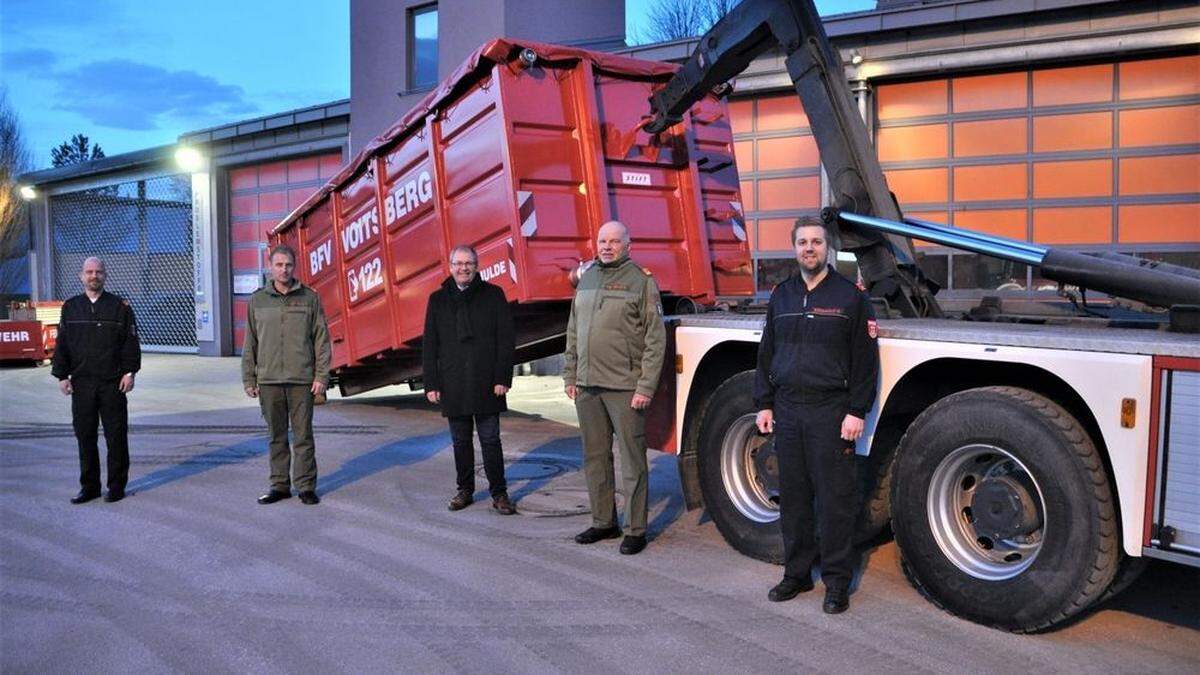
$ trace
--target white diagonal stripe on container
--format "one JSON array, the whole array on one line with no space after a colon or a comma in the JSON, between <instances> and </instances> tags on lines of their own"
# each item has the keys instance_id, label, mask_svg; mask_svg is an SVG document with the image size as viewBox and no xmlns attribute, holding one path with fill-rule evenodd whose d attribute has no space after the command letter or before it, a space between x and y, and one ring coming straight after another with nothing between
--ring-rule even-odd
<instances>
[{"instance_id":1,"label":"white diagonal stripe on container","mask_svg":"<svg viewBox=\"0 0 1200 675\"><path fill-rule=\"evenodd\" d=\"M519 215L521 222L521 233L524 237L528 237L534 234L537 229L537 220L532 191L517 191L519 210Z\"/></svg>"}]
</instances>

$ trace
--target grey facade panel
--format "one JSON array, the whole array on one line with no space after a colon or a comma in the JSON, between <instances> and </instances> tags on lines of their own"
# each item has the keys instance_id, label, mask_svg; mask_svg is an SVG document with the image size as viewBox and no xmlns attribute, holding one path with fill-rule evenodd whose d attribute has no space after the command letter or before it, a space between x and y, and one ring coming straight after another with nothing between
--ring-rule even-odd
<instances>
[{"instance_id":1,"label":"grey facade panel","mask_svg":"<svg viewBox=\"0 0 1200 675\"><path fill-rule=\"evenodd\" d=\"M299 111L294 114L295 124L301 124L307 122L317 121L325 118L325 109L314 109L310 110Z\"/></svg>"},{"instance_id":2,"label":"grey facade panel","mask_svg":"<svg viewBox=\"0 0 1200 675\"><path fill-rule=\"evenodd\" d=\"M956 15L959 20L968 20L993 17L1003 14L1026 13L1036 11L1036 0L984 0L963 5L957 9Z\"/></svg>"},{"instance_id":3,"label":"grey facade panel","mask_svg":"<svg viewBox=\"0 0 1200 675\"><path fill-rule=\"evenodd\" d=\"M907 44L906 52L923 52L956 49L964 47L966 39L962 28L948 29L934 33L925 33L911 36Z\"/></svg>"},{"instance_id":4,"label":"grey facade panel","mask_svg":"<svg viewBox=\"0 0 1200 675\"><path fill-rule=\"evenodd\" d=\"M956 17L955 6L933 6L923 9L906 11L902 13L886 14L881 17L881 30L887 30L901 29L938 23L948 23L954 21Z\"/></svg>"},{"instance_id":5,"label":"grey facade panel","mask_svg":"<svg viewBox=\"0 0 1200 675\"><path fill-rule=\"evenodd\" d=\"M290 126L294 123L294 118L290 115L280 115L280 116L269 118L263 121L264 129L273 129Z\"/></svg>"},{"instance_id":6,"label":"grey facade panel","mask_svg":"<svg viewBox=\"0 0 1200 675\"><path fill-rule=\"evenodd\" d=\"M262 120L258 120L245 123L238 124L236 128L238 135L244 135L263 131L265 128L264 124Z\"/></svg>"},{"instance_id":7,"label":"grey facade panel","mask_svg":"<svg viewBox=\"0 0 1200 675\"><path fill-rule=\"evenodd\" d=\"M1158 13L1160 21L1164 23L1171 23L1185 21L1195 21L1200 20L1200 5L1193 3L1186 3L1177 5L1163 6Z\"/></svg>"},{"instance_id":8,"label":"grey facade panel","mask_svg":"<svg viewBox=\"0 0 1200 675\"><path fill-rule=\"evenodd\" d=\"M880 15L870 15L841 19L835 19L824 23L828 37L876 32L883 28L883 22Z\"/></svg>"},{"instance_id":9,"label":"grey facade panel","mask_svg":"<svg viewBox=\"0 0 1200 675\"><path fill-rule=\"evenodd\" d=\"M295 142L299 140L299 134L296 128L292 127L277 130L274 134L274 141L276 145L282 145Z\"/></svg>"}]
</instances>

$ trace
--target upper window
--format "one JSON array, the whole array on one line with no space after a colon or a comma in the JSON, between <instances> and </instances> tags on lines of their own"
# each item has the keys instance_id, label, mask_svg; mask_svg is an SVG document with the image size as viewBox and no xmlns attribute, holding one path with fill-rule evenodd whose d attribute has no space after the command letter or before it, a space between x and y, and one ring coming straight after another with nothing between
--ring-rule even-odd
<instances>
[{"instance_id":1,"label":"upper window","mask_svg":"<svg viewBox=\"0 0 1200 675\"><path fill-rule=\"evenodd\" d=\"M421 89L430 88L437 83L438 45L438 13L436 3L411 10L409 14L409 49L408 58L409 89Z\"/></svg>"}]
</instances>

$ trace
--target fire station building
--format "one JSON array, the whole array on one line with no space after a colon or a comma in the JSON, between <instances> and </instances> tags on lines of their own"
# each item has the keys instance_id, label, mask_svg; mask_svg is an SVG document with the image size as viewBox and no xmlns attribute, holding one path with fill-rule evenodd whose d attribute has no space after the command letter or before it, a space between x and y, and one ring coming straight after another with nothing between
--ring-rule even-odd
<instances>
[{"instance_id":1,"label":"fire station building","mask_svg":"<svg viewBox=\"0 0 1200 675\"><path fill-rule=\"evenodd\" d=\"M848 79L900 207L910 216L1080 251L1122 251L1200 269L1200 7L1192 0L880 0L872 11L825 17L825 29L844 57ZM35 299L60 299L78 292L76 274L83 256L100 255L110 263L109 287L132 301L151 348L230 355L241 345L247 298L265 280L267 233L356 152L401 115L478 45L497 35L576 45L656 60L683 60L696 48L695 40L625 47L623 0L498 0L484 4L469 0L351 0L351 98L184 134L177 144L23 176L38 191L32 210L31 288ZM729 111L758 289L764 295L793 268L788 233L794 217L814 213L826 202L825 180L812 134L779 54L766 54L737 79ZM1056 286L1023 265L918 243L924 272L943 287L938 298L969 300L996 294L1014 300L1053 297Z\"/></svg>"}]
</instances>

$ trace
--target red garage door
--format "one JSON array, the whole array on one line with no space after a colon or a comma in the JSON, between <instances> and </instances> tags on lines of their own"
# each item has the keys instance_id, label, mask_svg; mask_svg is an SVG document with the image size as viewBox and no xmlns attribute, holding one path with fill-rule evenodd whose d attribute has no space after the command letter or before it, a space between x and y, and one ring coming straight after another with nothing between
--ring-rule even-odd
<instances>
[{"instance_id":1,"label":"red garage door","mask_svg":"<svg viewBox=\"0 0 1200 675\"><path fill-rule=\"evenodd\" d=\"M249 296L262 282L267 269L267 235L279 221L320 187L339 169L342 162L340 152L235 168L229 171L230 217L230 258L234 292L232 305L235 350L240 353L243 344Z\"/></svg>"}]
</instances>

